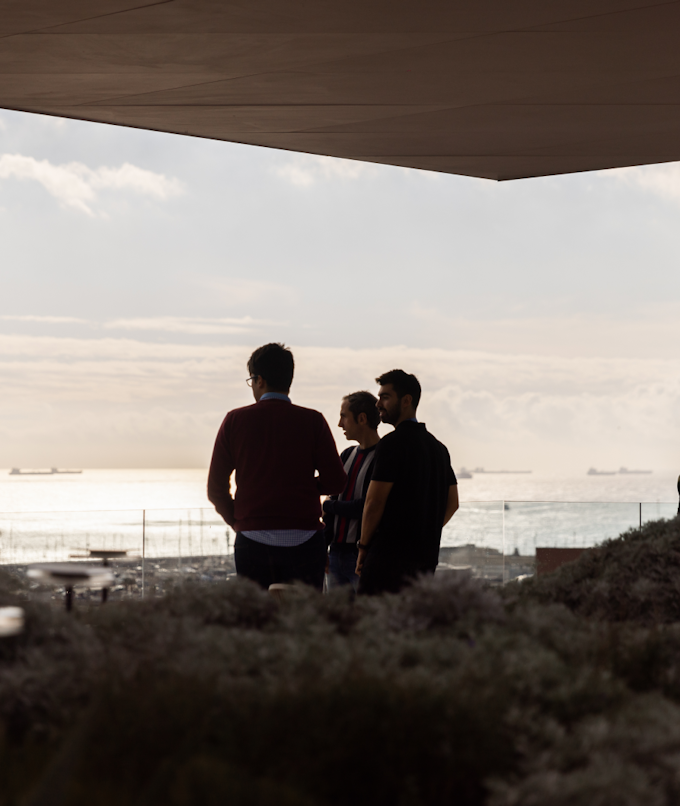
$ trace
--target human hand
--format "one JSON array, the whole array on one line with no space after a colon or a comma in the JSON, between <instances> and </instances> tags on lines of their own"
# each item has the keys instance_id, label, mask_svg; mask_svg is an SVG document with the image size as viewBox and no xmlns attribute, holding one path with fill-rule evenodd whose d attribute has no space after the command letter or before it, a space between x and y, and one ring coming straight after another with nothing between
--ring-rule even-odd
<instances>
[{"instance_id":1,"label":"human hand","mask_svg":"<svg viewBox=\"0 0 680 806\"><path fill-rule=\"evenodd\" d=\"M367 549L360 546L358 548L357 565L356 563L355 573L360 577L362 569L367 553Z\"/></svg>"}]
</instances>

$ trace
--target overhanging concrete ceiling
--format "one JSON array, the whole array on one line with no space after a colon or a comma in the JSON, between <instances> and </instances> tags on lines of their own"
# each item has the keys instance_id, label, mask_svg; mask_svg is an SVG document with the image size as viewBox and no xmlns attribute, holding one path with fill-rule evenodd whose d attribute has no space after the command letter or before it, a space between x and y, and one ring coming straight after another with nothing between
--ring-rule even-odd
<instances>
[{"instance_id":1,"label":"overhanging concrete ceiling","mask_svg":"<svg viewBox=\"0 0 680 806\"><path fill-rule=\"evenodd\" d=\"M680 159L680 3L645 0L243 0L159 0L0 0L0 107L298 151L498 179L510 179Z\"/></svg>"}]
</instances>

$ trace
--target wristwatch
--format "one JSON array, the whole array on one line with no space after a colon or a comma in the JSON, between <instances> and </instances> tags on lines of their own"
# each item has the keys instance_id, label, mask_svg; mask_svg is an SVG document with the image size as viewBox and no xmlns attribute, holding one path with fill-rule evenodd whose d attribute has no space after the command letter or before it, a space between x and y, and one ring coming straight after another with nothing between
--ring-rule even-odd
<instances>
[{"instance_id":1,"label":"wristwatch","mask_svg":"<svg viewBox=\"0 0 680 806\"><path fill-rule=\"evenodd\" d=\"M360 549L366 550L370 547L368 545L361 543L363 542L358 542L356 546Z\"/></svg>"}]
</instances>

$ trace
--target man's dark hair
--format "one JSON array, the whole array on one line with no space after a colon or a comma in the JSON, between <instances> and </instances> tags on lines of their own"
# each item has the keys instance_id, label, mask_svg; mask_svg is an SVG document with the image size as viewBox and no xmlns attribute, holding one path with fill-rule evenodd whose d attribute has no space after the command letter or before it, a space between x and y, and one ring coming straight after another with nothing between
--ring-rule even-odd
<instances>
[{"instance_id":1,"label":"man's dark hair","mask_svg":"<svg viewBox=\"0 0 680 806\"><path fill-rule=\"evenodd\" d=\"M280 343L270 343L260 347L253 352L248 361L247 367L251 376L261 376L272 391L288 392L292 383L294 372L294 359L291 350Z\"/></svg>"},{"instance_id":2,"label":"man's dark hair","mask_svg":"<svg viewBox=\"0 0 680 806\"><path fill-rule=\"evenodd\" d=\"M379 413L376 407L377 399L374 395L367 391L359 391L345 396L343 399L348 402L348 407L354 416L356 421L360 413L365 413L367 418L367 423L370 428L376 430L380 422L380 418Z\"/></svg>"},{"instance_id":3,"label":"man's dark hair","mask_svg":"<svg viewBox=\"0 0 680 806\"><path fill-rule=\"evenodd\" d=\"M415 375L407 373L400 369L394 369L376 378L376 383L382 386L391 384L400 400L406 395L411 395L414 410L416 409L419 403L421 395L421 386Z\"/></svg>"}]
</instances>

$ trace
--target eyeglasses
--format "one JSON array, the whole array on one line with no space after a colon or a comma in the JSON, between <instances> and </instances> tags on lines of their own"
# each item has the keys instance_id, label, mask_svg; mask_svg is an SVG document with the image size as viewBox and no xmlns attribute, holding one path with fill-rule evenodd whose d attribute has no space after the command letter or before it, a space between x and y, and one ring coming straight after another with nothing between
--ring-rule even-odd
<instances>
[{"instance_id":1,"label":"eyeglasses","mask_svg":"<svg viewBox=\"0 0 680 806\"><path fill-rule=\"evenodd\" d=\"M246 379L246 384L250 387L252 388L252 386L255 380L259 377L261 377L258 375L251 375L250 377Z\"/></svg>"}]
</instances>

